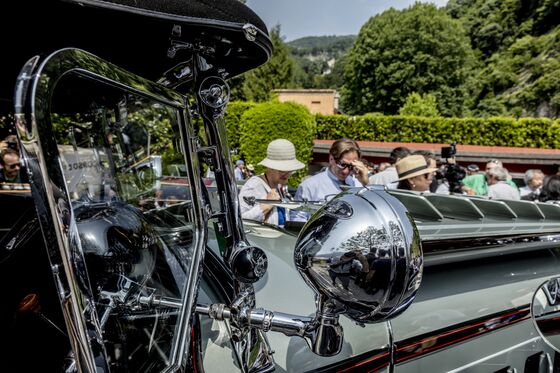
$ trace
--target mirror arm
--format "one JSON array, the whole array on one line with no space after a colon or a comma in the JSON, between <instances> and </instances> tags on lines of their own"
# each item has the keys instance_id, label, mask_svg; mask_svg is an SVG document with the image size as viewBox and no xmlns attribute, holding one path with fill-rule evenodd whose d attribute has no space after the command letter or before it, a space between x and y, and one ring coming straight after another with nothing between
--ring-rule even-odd
<instances>
[{"instance_id":1,"label":"mirror arm","mask_svg":"<svg viewBox=\"0 0 560 373\"><path fill-rule=\"evenodd\" d=\"M234 301L231 308L224 304L196 305L196 313L206 315L212 319L220 321L229 320L233 327L233 336L237 336L240 331L242 333L252 327L266 332L271 331L280 332L287 336L298 336L304 338L314 353L321 356L332 356L338 354L342 348L343 338L343 330L339 322L339 312L333 303L320 301L315 318L278 312L274 312L258 308L252 308L246 305L237 308L238 304Z\"/></svg>"}]
</instances>

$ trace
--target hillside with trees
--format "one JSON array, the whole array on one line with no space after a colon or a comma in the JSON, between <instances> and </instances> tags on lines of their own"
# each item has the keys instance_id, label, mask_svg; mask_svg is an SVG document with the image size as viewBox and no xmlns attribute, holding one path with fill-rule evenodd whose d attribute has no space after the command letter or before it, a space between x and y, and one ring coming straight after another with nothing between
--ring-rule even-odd
<instances>
[{"instance_id":1,"label":"hillside with trees","mask_svg":"<svg viewBox=\"0 0 560 373\"><path fill-rule=\"evenodd\" d=\"M437 8L433 5L419 3L400 11L390 9L371 18L363 27L347 58L342 95L343 110L352 114L375 112L395 115L411 94L432 95L436 97L438 113L445 116L472 116L557 117L560 112L560 27L560 2L553 0L509 0L505 1L471 0L450 0L445 8Z\"/></svg>"},{"instance_id":2,"label":"hillside with trees","mask_svg":"<svg viewBox=\"0 0 560 373\"><path fill-rule=\"evenodd\" d=\"M375 113L389 115L404 113L429 116L438 115L446 117L488 117L493 116L558 118L560 114L560 0L450 0L445 7L439 8L432 4L417 3L403 10L389 9L370 18L362 27L359 35L306 37L286 43L282 38L279 26L273 28L271 34L275 50L271 61L260 68L232 81L232 99L269 100L271 88L331 88L341 91L341 110L348 114Z\"/></svg>"},{"instance_id":3,"label":"hillside with trees","mask_svg":"<svg viewBox=\"0 0 560 373\"><path fill-rule=\"evenodd\" d=\"M560 0L519 0L497 1L471 0L450 0L446 8L447 13L455 19L461 21L475 51L478 57L479 67L474 73L469 90L472 99L469 108L473 116L497 115L558 117L560 112Z\"/></svg>"},{"instance_id":4,"label":"hillside with trees","mask_svg":"<svg viewBox=\"0 0 560 373\"><path fill-rule=\"evenodd\" d=\"M292 85L295 88L324 88L339 89L343 83L344 58L352 46L356 38L354 34L344 36L320 36L300 38L287 43L295 63Z\"/></svg>"}]
</instances>

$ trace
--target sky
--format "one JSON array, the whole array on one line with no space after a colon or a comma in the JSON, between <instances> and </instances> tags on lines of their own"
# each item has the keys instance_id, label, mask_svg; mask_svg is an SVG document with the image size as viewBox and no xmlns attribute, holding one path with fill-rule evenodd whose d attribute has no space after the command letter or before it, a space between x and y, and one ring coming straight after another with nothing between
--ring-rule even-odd
<instances>
[{"instance_id":1,"label":"sky","mask_svg":"<svg viewBox=\"0 0 560 373\"><path fill-rule=\"evenodd\" d=\"M247 0L246 4L261 17L269 29L278 24L281 26L281 34L287 42L306 36L343 35L358 34L361 27L369 18L391 7L398 9L404 9L415 3L416 0ZM430 2L443 7L448 0L430 0L425 2Z\"/></svg>"}]
</instances>

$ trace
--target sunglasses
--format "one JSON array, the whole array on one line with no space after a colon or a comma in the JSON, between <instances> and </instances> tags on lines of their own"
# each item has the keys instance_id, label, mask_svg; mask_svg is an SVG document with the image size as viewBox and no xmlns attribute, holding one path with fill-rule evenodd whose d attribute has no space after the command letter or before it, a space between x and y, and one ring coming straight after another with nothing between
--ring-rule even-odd
<instances>
[{"instance_id":1,"label":"sunglasses","mask_svg":"<svg viewBox=\"0 0 560 373\"><path fill-rule=\"evenodd\" d=\"M337 160L336 165L337 167L342 170L348 168L346 169L353 170L354 166L353 165L349 163L346 163L338 161Z\"/></svg>"},{"instance_id":2,"label":"sunglasses","mask_svg":"<svg viewBox=\"0 0 560 373\"><path fill-rule=\"evenodd\" d=\"M19 163L13 163L15 164L5 165L5 166L7 169L12 170L16 168L21 168L21 164Z\"/></svg>"}]
</instances>

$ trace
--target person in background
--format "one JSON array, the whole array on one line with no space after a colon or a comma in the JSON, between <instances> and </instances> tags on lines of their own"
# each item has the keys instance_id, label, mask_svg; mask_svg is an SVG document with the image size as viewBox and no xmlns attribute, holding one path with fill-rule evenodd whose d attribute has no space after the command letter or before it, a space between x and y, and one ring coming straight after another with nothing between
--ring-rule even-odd
<instances>
[{"instance_id":1,"label":"person in background","mask_svg":"<svg viewBox=\"0 0 560 373\"><path fill-rule=\"evenodd\" d=\"M544 173L539 169L528 169L524 175L524 179L526 186L519 188L521 199L528 200L536 200L541 191L545 177Z\"/></svg>"},{"instance_id":2,"label":"person in background","mask_svg":"<svg viewBox=\"0 0 560 373\"><path fill-rule=\"evenodd\" d=\"M417 150L412 153L412 155L422 155L426 160L430 168L433 168L437 170L437 160L435 155L433 152L426 150ZM439 181L438 180L435 176L435 171L432 177L432 182L430 186L429 191L433 193L437 190L440 185Z\"/></svg>"},{"instance_id":3,"label":"person in background","mask_svg":"<svg viewBox=\"0 0 560 373\"><path fill-rule=\"evenodd\" d=\"M471 164L466 167L466 172L467 176L474 175L478 174L480 170L480 168L475 164Z\"/></svg>"},{"instance_id":4,"label":"person in background","mask_svg":"<svg viewBox=\"0 0 560 373\"><path fill-rule=\"evenodd\" d=\"M512 186L507 183L509 176L508 170L500 166L490 168L486 173L487 182L488 186L488 197L492 199L500 199L519 200L520 198L519 192L517 188Z\"/></svg>"},{"instance_id":5,"label":"person in background","mask_svg":"<svg viewBox=\"0 0 560 373\"><path fill-rule=\"evenodd\" d=\"M249 179L250 177L254 176L254 165L252 164L248 164L245 168L245 179Z\"/></svg>"},{"instance_id":6,"label":"person in background","mask_svg":"<svg viewBox=\"0 0 560 373\"><path fill-rule=\"evenodd\" d=\"M375 174L376 172L376 168L375 164L371 162L364 158L362 158L361 161L367 168L368 172L368 178Z\"/></svg>"},{"instance_id":7,"label":"person in background","mask_svg":"<svg viewBox=\"0 0 560 373\"><path fill-rule=\"evenodd\" d=\"M16 135L8 135L4 140L0 141L0 152L5 150L6 149L12 149L19 153L19 143L18 143Z\"/></svg>"},{"instance_id":8,"label":"person in background","mask_svg":"<svg viewBox=\"0 0 560 373\"><path fill-rule=\"evenodd\" d=\"M250 204L247 197L253 197L257 199L265 199L269 200L280 201L280 195L279 188L286 185L292 173L305 167L303 163L296 159L296 152L293 143L285 139L276 139L269 143L267 149L267 157L257 164L267 167L263 174L254 176L247 180L242 187L239 193L239 198L241 211L243 219L251 219L275 225L283 226L288 218L288 214L283 208L263 203Z\"/></svg>"},{"instance_id":9,"label":"person in background","mask_svg":"<svg viewBox=\"0 0 560 373\"><path fill-rule=\"evenodd\" d=\"M402 189L420 192L430 192L430 186L432 183L433 176L437 168L435 167L431 167L426 158L423 155L417 154L404 157L395 164L398 175L398 182L397 189Z\"/></svg>"},{"instance_id":10,"label":"person in background","mask_svg":"<svg viewBox=\"0 0 560 373\"><path fill-rule=\"evenodd\" d=\"M462 180L462 191L469 195L473 195L486 196L488 193L488 185L486 175L488 171L495 167L503 167L502 161L495 159L490 159L486 164L485 173L478 173L473 175L467 176ZM517 190L517 186L509 179L505 182Z\"/></svg>"},{"instance_id":11,"label":"person in background","mask_svg":"<svg viewBox=\"0 0 560 373\"><path fill-rule=\"evenodd\" d=\"M368 181L368 184L379 184L384 185L391 189L395 189L398 185L394 181L398 179L398 175L395 167L395 163L406 156L410 155L411 151L405 147L397 147L392 150L390 154L389 158L391 165L380 172L371 176Z\"/></svg>"},{"instance_id":12,"label":"person in background","mask_svg":"<svg viewBox=\"0 0 560 373\"><path fill-rule=\"evenodd\" d=\"M381 162L378 166L377 171L378 173L383 171L389 167L391 167L391 164L388 162Z\"/></svg>"},{"instance_id":13,"label":"person in background","mask_svg":"<svg viewBox=\"0 0 560 373\"><path fill-rule=\"evenodd\" d=\"M236 181L241 181L245 180L245 170L244 161L240 159L236 161L236 166L234 170L234 173Z\"/></svg>"},{"instance_id":14,"label":"person in background","mask_svg":"<svg viewBox=\"0 0 560 373\"><path fill-rule=\"evenodd\" d=\"M560 201L560 175L555 174L547 177L544 181L541 192L538 196L538 201L545 202L549 202Z\"/></svg>"},{"instance_id":15,"label":"person in background","mask_svg":"<svg viewBox=\"0 0 560 373\"><path fill-rule=\"evenodd\" d=\"M368 181L368 169L360 160L361 155L359 146L354 140L348 139L341 139L334 142L329 151L329 165L321 172L304 180L298 187L295 197L295 201L323 201L329 196L337 195L342 190L342 186L351 186L360 187L366 185Z\"/></svg>"},{"instance_id":16,"label":"person in background","mask_svg":"<svg viewBox=\"0 0 560 373\"><path fill-rule=\"evenodd\" d=\"M21 166L19 154L16 150L10 148L6 148L1 152L0 157L0 164L2 165L2 169L0 169L0 183L28 183L27 175L21 170Z\"/></svg>"}]
</instances>

